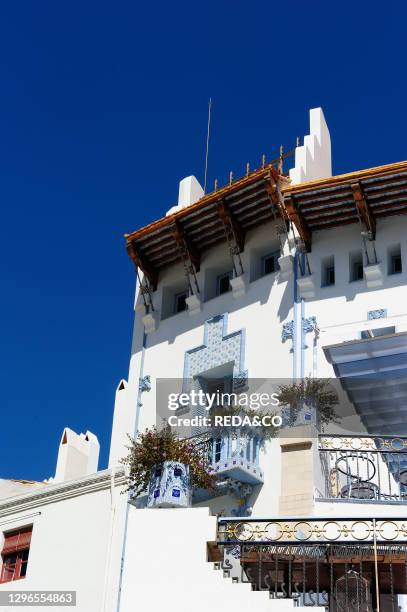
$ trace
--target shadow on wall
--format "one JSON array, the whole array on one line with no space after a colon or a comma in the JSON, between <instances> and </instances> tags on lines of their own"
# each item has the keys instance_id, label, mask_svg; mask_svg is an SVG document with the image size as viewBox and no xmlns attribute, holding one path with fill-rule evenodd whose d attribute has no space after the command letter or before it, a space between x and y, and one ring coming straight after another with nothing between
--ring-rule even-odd
<instances>
[{"instance_id":1,"label":"shadow on wall","mask_svg":"<svg viewBox=\"0 0 407 612\"><path fill-rule=\"evenodd\" d=\"M202 310L198 315L190 316L186 310L160 321L157 330L148 335L147 343L149 347L165 342L172 344L178 336L193 329L202 327L207 319L224 312L233 313L256 303L262 305L266 304L272 299L273 287L280 284L278 273L274 273L262 277L248 284L246 295L234 299L230 291L202 303ZM293 288L292 281L282 281L285 285L282 298L279 293L280 305L277 314L280 325L287 318L293 301ZM141 316L137 313L136 318L140 321L139 332L142 327ZM141 340L135 346L141 347Z\"/></svg>"}]
</instances>

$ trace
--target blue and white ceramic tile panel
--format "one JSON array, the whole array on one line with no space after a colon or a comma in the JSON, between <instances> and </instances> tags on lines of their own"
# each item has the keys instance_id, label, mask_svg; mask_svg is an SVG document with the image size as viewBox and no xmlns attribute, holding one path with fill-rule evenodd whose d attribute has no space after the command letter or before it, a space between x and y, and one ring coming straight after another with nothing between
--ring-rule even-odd
<instances>
[{"instance_id":1,"label":"blue and white ceramic tile panel","mask_svg":"<svg viewBox=\"0 0 407 612\"><path fill-rule=\"evenodd\" d=\"M386 318L387 316L387 309L383 308L379 309L368 311L367 319L369 320L373 320L381 318Z\"/></svg>"},{"instance_id":2,"label":"blue and white ceramic tile panel","mask_svg":"<svg viewBox=\"0 0 407 612\"><path fill-rule=\"evenodd\" d=\"M245 352L245 330L243 329L227 334L227 313L217 315L206 321L204 325L204 337L202 345L186 351L184 365L184 391L199 390L200 386L197 376L214 368L233 362L233 390L241 389L245 386L247 379L247 372L244 368ZM193 416L206 416L205 407L196 406L191 412ZM203 428L193 428L193 434L202 433Z\"/></svg>"},{"instance_id":3,"label":"blue and white ceramic tile panel","mask_svg":"<svg viewBox=\"0 0 407 612\"><path fill-rule=\"evenodd\" d=\"M187 381L200 374L214 368L233 361L233 378L240 378L244 372L245 346L245 330L243 329L227 334L227 313L221 315L217 315L206 321L204 327L204 339L202 345L189 350L185 354L184 381Z\"/></svg>"},{"instance_id":4,"label":"blue and white ceramic tile panel","mask_svg":"<svg viewBox=\"0 0 407 612\"><path fill-rule=\"evenodd\" d=\"M295 321L291 320L283 324L282 329L282 341L284 342L290 339L293 339L294 331L294 322Z\"/></svg>"},{"instance_id":5,"label":"blue and white ceramic tile panel","mask_svg":"<svg viewBox=\"0 0 407 612\"><path fill-rule=\"evenodd\" d=\"M221 314L213 317L205 322L203 344L185 352L184 379L184 391L200 390L199 375L225 364L233 362L233 391L240 391L247 386L247 372L244 368L245 360L245 330L243 329L227 334L227 327L228 321L227 314ZM260 440L238 432L233 438L228 431L222 437L220 459L216 460L216 447L213 445L213 457L212 462L216 473L235 480L255 484L263 483L263 474L259 468L259 458ZM201 407L192 407L191 416L203 416L207 414L205 406ZM203 432L205 428L193 426L191 434L195 435Z\"/></svg>"}]
</instances>

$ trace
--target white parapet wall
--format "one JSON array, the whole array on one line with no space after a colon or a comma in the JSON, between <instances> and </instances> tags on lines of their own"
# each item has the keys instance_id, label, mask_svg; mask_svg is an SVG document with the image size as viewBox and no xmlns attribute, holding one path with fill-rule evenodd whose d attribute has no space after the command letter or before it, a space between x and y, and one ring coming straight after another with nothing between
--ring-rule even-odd
<instances>
[{"instance_id":1,"label":"white parapet wall","mask_svg":"<svg viewBox=\"0 0 407 612\"><path fill-rule=\"evenodd\" d=\"M252 591L249 583L232 583L230 579L224 578L222 571L216 571L213 564L206 560L206 542L216 540L216 517L209 516L208 508L170 509L139 510L132 506L129 511L127 535L127 542L121 592L120 612L132 612L136 609L172 612L206 612L210 610L214 612L223 612L229 609L239 612L253 611L276 612L294 610L293 600L271 600L267 591ZM322 611L321 607L312 609Z\"/></svg>"},{"instance_id":2,"label":"white parapet wall","mask_svg":"<svg viewBox=\"0 0 407 612\"><path fill-rule=\"evenodd\" d=\"M296 184L329 177L332 177L331 142L330 135L322 108L310 109L310 133L304 137L304 145L295 148L295 167L289 171L290 177L292 184Z\"/></svg>"}]
</instances>

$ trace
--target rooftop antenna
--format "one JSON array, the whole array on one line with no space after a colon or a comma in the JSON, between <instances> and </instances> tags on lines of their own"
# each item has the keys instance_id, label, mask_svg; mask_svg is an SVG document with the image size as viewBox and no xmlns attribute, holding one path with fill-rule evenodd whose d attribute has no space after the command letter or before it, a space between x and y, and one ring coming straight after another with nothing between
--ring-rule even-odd
<instances>
[{"instance_id":1,"label":"rooftop antenna","mask_svg":"<svg viewBox=\"0 0 407 612\"><path fill-rule=\"evenodd\" d=\"M210 97L208 107L208 115L207 132L206 147L205 164L204 185L204 194L206 193L207 177L208 163L209 141L210 135L211 113L212 101Z\"/></svg>"}]
</instances>

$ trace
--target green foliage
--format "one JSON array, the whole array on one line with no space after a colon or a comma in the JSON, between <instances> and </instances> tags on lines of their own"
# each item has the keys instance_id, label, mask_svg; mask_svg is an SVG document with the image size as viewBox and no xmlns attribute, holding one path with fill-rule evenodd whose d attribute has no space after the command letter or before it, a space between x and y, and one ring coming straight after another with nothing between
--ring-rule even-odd
<instances>
[{"instance_id":1,"label":"green foliage","mask_svg":"<svg viewBox=\"0 0 407 612\"><path fill-rule=\"evenodd\" d=\"M214 424L214 416L238 416L243 418L248 417L252 423L257 419L259 423L258 425L250 425L234 426L232 425L226 429L232 432L232 436L237 434L238 429L240 433L250 433L251 436L257 436L261 441L271 439L277 436L279 432L279 428L272 425L267 426L262 423L262 419L266 416L271 418L279 413L269 410L252 409L246 406L240 406L228 405L230 406L212 408L209 414ZM211 428L212 434L216 437L220 436L225 433L225 427L217 426L213 425Z\"/></svg>"},{"instance_id":2,"label":"green foliage","mask_svg":"<svg viewBox=\"0 0 407 612\"><path fill-rule=\"evenodd\" d=\"M154 466L160 465L165 461L177 461L189 466L190 474L190 480L192 487L212 490L215 486L215 477L208 472L208 464L203 454L191 440L178 438L168 425L160 430L154 427L138 434L136 439L129 436L130 443L128 456L121 460L122 464L128 467L127 487L126 491L130 491L132 497L136 498L148 489L150 479Z\"/></svg>"},{"instance_id":3,"label":"green foliage","mask_svg":"<svg viewBox=\"0 0 407 612\"><path fill-rule=\"evenodd\" d=\"M327 379L322 379L306 377L300 381L289 385L281 385L277 395L280 405L286 405L291 407L292 412L291 417L293 423L303 405L307 404L315 407L318 411L319 418L322 425L333 423L339 423L339 417L335 411L335 407L338 403L338 397L335 391L331 388Z\"/></svg>"}]
</instances>

